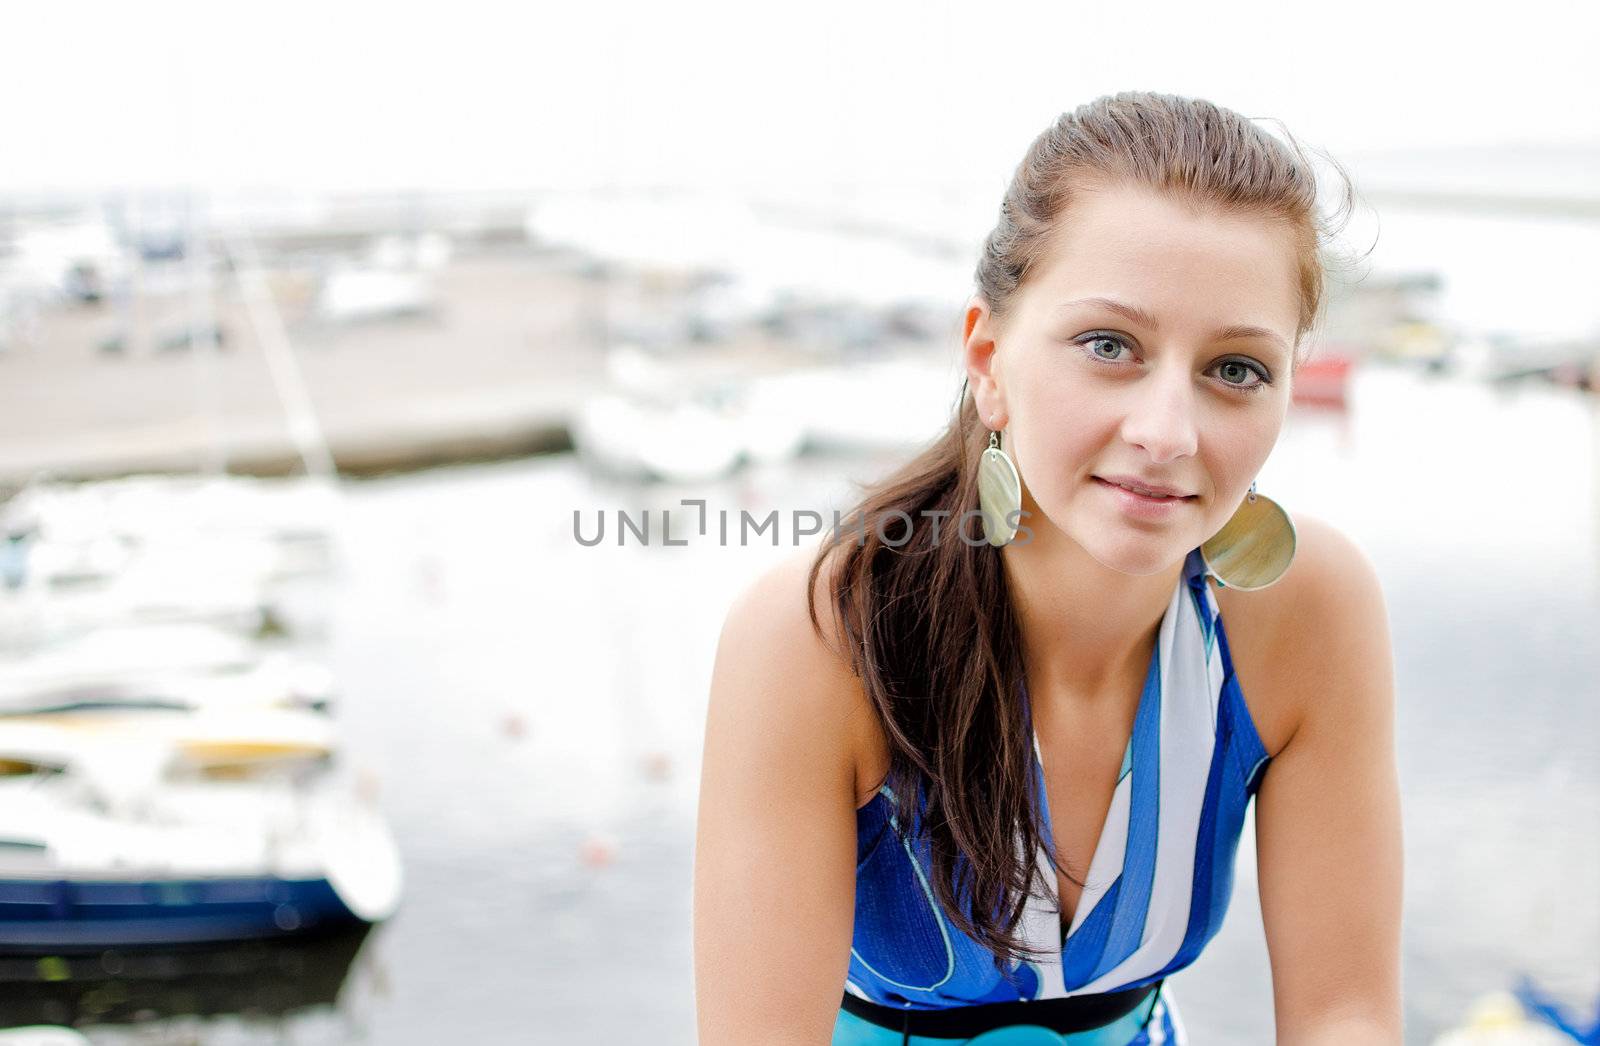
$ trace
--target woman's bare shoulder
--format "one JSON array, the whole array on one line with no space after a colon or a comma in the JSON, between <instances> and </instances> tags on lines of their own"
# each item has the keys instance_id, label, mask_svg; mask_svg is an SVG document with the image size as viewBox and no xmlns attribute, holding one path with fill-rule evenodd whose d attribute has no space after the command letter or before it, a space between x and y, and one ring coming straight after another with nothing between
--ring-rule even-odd
<instances>
[{"instance_id":1,"label":"woman's bare shoulder","mask_svg":"<svg viewBox=\"0 0 1600 1046\"><path fill-rule=\"evenodd\" d=\"M846 640L834 608L833 577L839 565L838 547L830 552L812 577L820 549L807 546L781 559L751 581L729 607L718 647L719 676L746 681L728 700L766 704L775 721L811 721L815 730L838 739L836 756L847 763L859 797L862 767L875 764L872 754L876 718L861 682L851 667ZM814 598L815 625L807 594Z\"/></svg>"},{"instance_id":2,"label":"woman's bare shoulder","mask_svg":"<svg viewBox=\"0 0 1600 1046\"><path fill-rule=\"evenodd\" d=\"M1291 512L1297 534L1296 551L1290 567L1276 584L1255 592L1213 588L1228 637L1236 678L1267 751L1275 756L1288 743L1311 702L1327 699L1353 661L1372 656L1374 637L1387 631L1387 620L1376 570L1360 545L1331 523L1306 513Z\"/></svg>"},{"instance_id":3,"label":"woman's bare shoulder","mask_svg":"<svg viewBox=\"0 0 1600 1046\"><path fill-rule=\"evenodd\" d=\"M724 622L721 645L740 658L753 658L776 672L800 667L832 676L850 669L833 605L830 576L837 567L837 558L830 555L813 580L813 570L818 557L817 549L805 548L790 554L764 570L745 586L730 606ZM813 624L812 607L817 615Z\"/></svg>"}]
</instances>

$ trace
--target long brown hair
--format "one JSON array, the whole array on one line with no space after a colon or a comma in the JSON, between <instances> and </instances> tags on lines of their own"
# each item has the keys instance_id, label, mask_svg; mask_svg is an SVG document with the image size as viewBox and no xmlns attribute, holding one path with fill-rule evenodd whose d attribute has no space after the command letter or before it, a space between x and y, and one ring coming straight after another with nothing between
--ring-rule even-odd
<instances>
[{"instance_id":1,"label":"long brown hair","mask_svg":"<svg viewBox=\"0 0 1600 1046\"><path fill-rule=\"evenodd\" d=\"M823 543L810 574L812 593L832 549L839 551L828 589L852 667L878 713L891 755L888 779L900 825L918 824L930 843L933 891L948 920L1007 964L1035 953L1015 931L1038 873L1042 813L1033 795L1032 732L1019 695L1023 674L1020 639L999 550L979 540L976 526L957 532L978 508L976 463L988 437L965 386L948 428L912 460L872 487ZM999 322L1048 242L1048 235L1086 179L1157 188L1200 206L1282 222L1295 233L1301 301L1296 343L1319 322L1332 225L1319 214L1315 171L1291 135L1287 146L1243 116L1203 100L1139 92L1103 97L1062 115L1033 141L1010 183L976 269L976 289ZM1344 215L1354 200L1352 185L1337 163L1328 158L1344 181ZM808 598L811 620L822 634L814 596Z\"/></svg>"}]
</instances>

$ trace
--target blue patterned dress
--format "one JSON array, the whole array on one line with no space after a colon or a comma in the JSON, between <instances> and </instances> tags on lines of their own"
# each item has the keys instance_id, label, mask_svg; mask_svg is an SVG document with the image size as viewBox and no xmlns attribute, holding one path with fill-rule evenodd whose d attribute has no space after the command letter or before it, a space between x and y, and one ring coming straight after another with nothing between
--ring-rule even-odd
<instances>
[{"instance_id":1,"label":"blue patterned dress","mask_svg":"<svg viewBox=\"0 0 1600 1046\"><path fill-rule=\"evenodd\" d=\"M1054 882L1044 884L1048 899L1030 898L1019 929L1029 944L1047 952L1048 958L1001 968L990 952L949 925L932 897L928 840L900 833L888 785L857 813L858 842L854 930L845 991L874 1003L900 1008L932 1009L1120 991L1160 980L1192 963L1220 927L1229 902L1237 843L1247 809L1269 761L1236 681L1221 617L1198 548L1187 556L1182 577L1162 619L1118 781L1071 925L1063 936ZM1165 984L1150 1003L1110 1028L1067 1035L1022 1026L991 1031L967 1041L989 1046L1185 1043L1182 1023ZM833 1046L901 1041L901 1034L877 1027L841 1009ZM1034 779L1048 843L1049 819L1042 758L1034 733ZM1046 879L1051 868L1041 849L1038 866ZM926 1043L948 1046L955 1040L928 1038Z\"/></svg>"}]
</instances>

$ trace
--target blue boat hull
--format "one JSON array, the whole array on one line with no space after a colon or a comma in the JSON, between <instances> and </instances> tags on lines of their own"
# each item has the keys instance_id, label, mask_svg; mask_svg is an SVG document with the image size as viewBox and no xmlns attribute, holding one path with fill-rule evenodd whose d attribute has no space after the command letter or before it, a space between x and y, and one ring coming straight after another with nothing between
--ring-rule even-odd
<instances>
[{"instance_id":1,"label":"blue boat hull","mask_svg":"<svg viewBox=\"0 0 1600 1046\"><path fill-rule=\"evenodd\" d=\"M287 937L326 931L361 922L340 899L326 879L286 880L273 877L222 877L182 880L33 880L0 879L0 953L41 953L213 943Z\"/></svg>"}]
</instances>

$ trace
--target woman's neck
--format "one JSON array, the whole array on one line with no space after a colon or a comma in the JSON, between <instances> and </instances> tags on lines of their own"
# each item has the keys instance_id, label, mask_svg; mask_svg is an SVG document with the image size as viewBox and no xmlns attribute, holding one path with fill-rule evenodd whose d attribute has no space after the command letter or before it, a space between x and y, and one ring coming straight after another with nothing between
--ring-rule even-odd
<instances>
[{"instance_id":1,"label":"woman's neck","mask_svg":"<svg viewBox=\"0 0 1600 1046\"><path fill-rule=\"evenodd\" d=\"M1095 560L1078 543L1054 527L1034 525L1031 539L1026 544L1005 546L1001 555L1019 625L1030 692L1038 700L1069 700L1097 703L1107 700L1119 703L1128 698L1126 680L1143 678L1161 622L1184 568L1181 561L1159 574L1135 577L1107 567Z\"/></svg>"}]
</instances>

